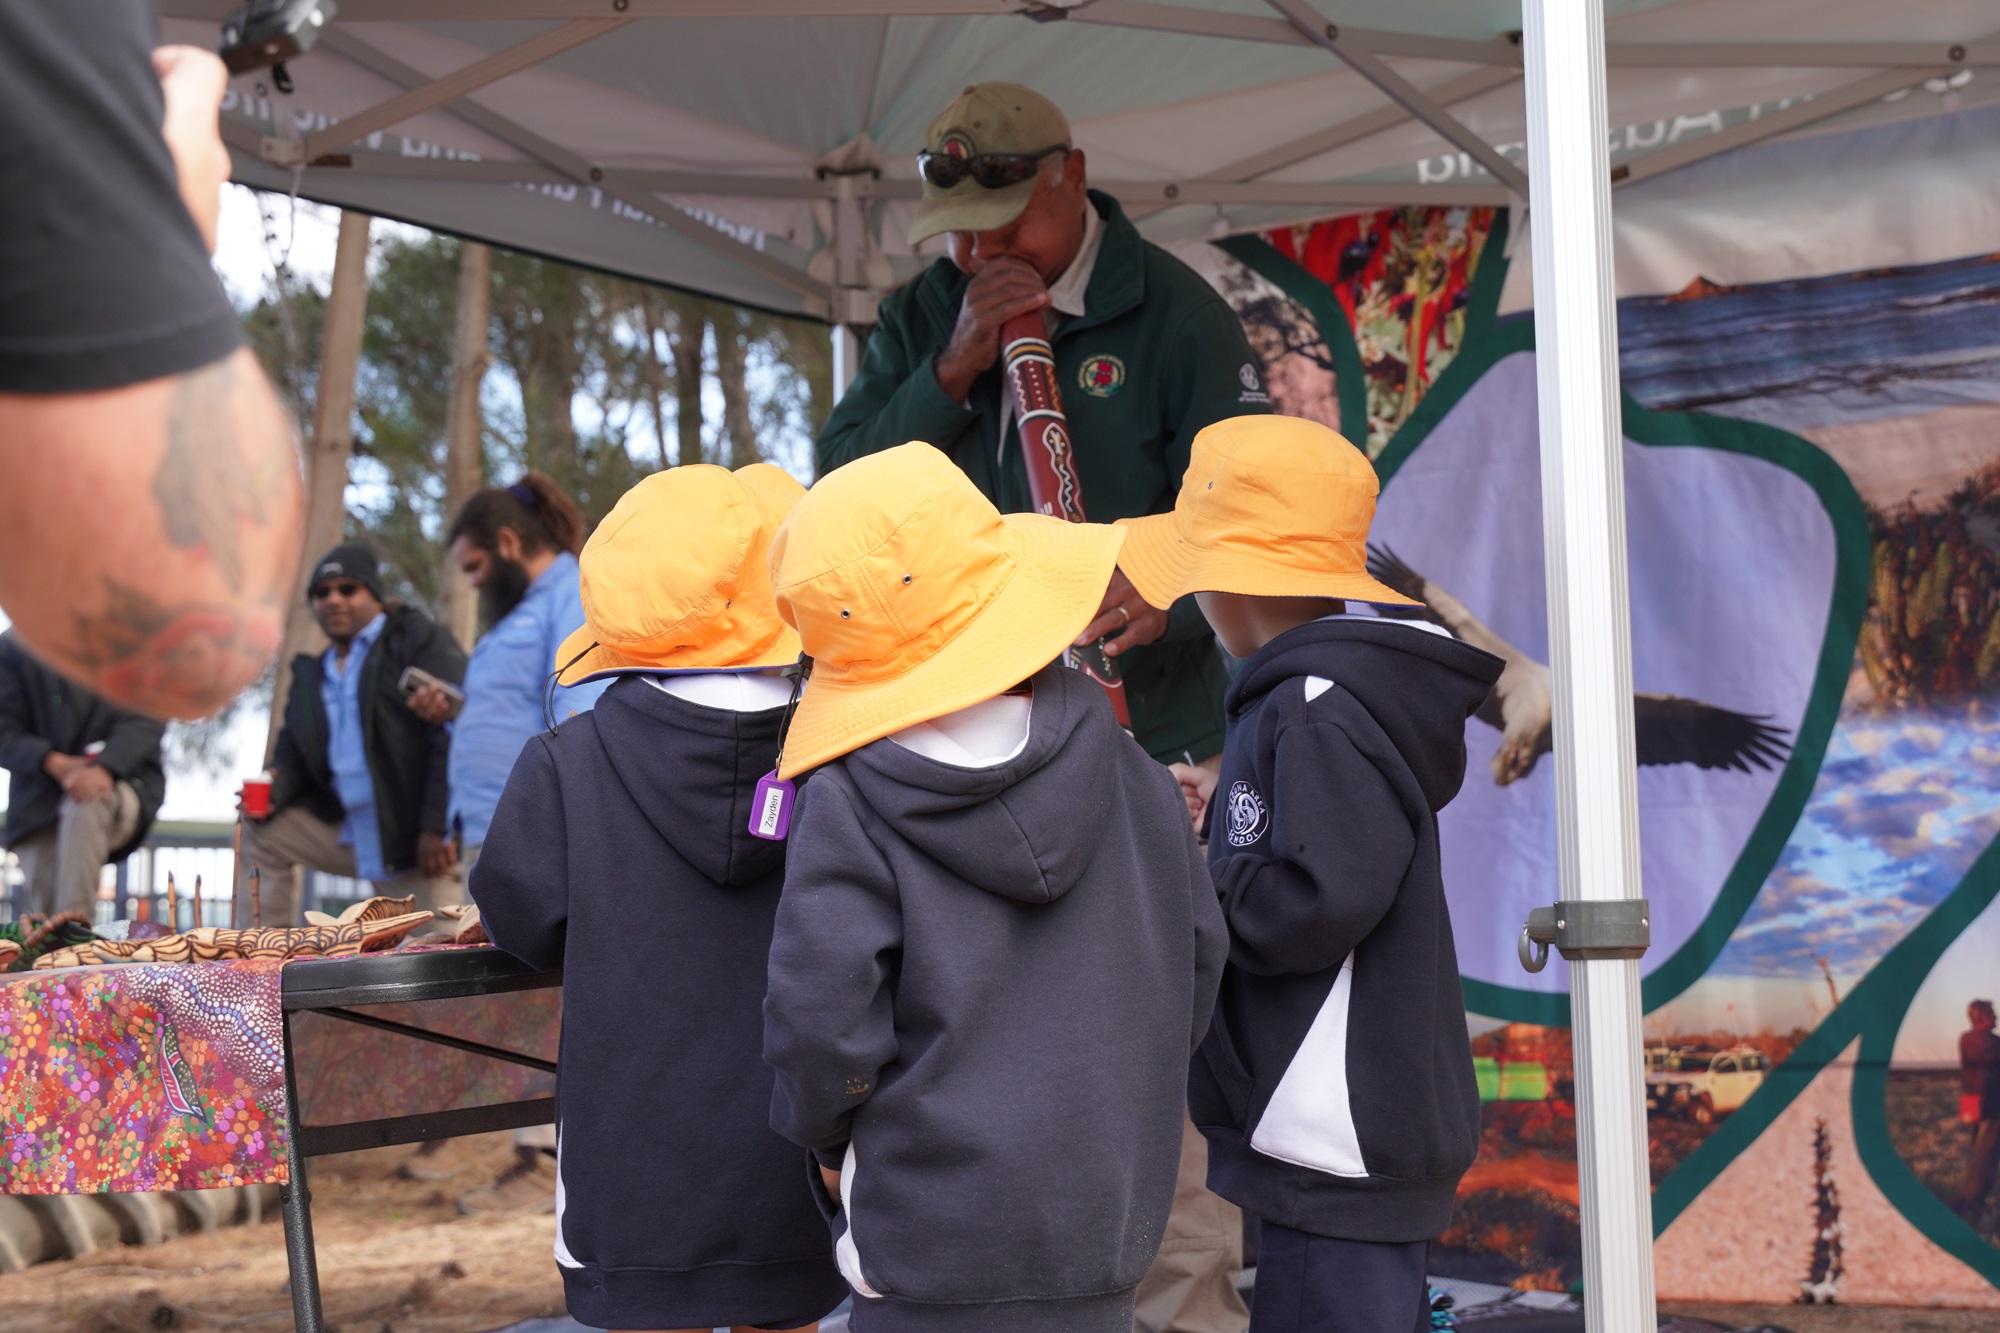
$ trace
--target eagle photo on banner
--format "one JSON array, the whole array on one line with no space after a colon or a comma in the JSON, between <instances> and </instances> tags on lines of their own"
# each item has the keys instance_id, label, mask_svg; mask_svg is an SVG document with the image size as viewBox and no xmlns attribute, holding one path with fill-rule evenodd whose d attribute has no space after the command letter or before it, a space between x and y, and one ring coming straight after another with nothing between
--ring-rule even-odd
<instances>
[{"instance_id":1,"label":"eagle photo on banner","mask_svg":"<svg viewBox=\"0 0 2000 1333\"><path fill-rule=\"evenodd\" d=\"M1502 732L1501 746L1492 763L1493 781L1503 786L1527 776L1553 745L1553 684L1549 665L1532 658L1496 634L1447 591L1411 569L1390 551L1369 547L1368 571L1393 589L1424 604L1424 618L1448 630L1455 637L1503 658L1508 666L1475 717ZM1640 766L1687 763L1703 768L1766 769L1783 762L1790 751L1785 732L1760 719L1694 700L1668 695L1637 693L1634 700L1636 761Z\"/></svg>"},{"instance_id":2,"label":"eagle photo on banner","mask_svg":"<svg viewBox=\"0 0 2000 1333\"><path fill-rule=\"evenodd\" d=\"M1624 448L1643 885L1653 907L1648 972L1672 957L1708 917L1773 795L1814 690L1837 565L1834 529L1814 489L1793 472L1754 456L1704 448L1654 447L1627 438ZM1562 994L1569 984L1559 959L1539 975L1521 971L1514 941L1530 910L1558 898L1553 764L1541 761L1553 744L1534 353L1524 351L1501 358L1448 411L1385 485L1373 533L1372 570L1386 582L1426 604L1429 616L1456 636L1503 656L1510 663L1489 704L1467 723L1468 781L1440 818L1442 851L1462 974L1495 987Z\"/></svg>"}]
</instances>

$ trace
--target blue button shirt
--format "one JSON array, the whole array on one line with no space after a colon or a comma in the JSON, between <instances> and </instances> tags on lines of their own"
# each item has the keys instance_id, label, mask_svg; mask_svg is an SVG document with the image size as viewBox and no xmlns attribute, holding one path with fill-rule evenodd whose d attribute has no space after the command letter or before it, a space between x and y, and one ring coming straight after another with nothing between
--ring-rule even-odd
<instances>
[{"instance_id":1,"label":"blue button shirt","mask_svg":"<svg viewBox=\"0 0 2000 1333\"><path fill-rule=\"evenodd\" d=\"M452 727L449 767L452 819L461 836L461 852L481 845L513 763L529 738L546 729L543 703L548 677L557 668L556 655L564 639L583 625L585 617L580 598L580 569L576 558L564 551L531 585L523 600L473 647L464 681L466 701ZM557 721L590 708L609 681L557 689L550 706Z\"/></svg>"},{"instance_id":2,"label":"blue button shirt","mask_svg":"<svg viewBox=\"0 0 2000 1333\"><path fill-rule=\"evenodd\" d=\"M374 880L385 877L373 782L364 745L359 689L365 659L385 627L386 615L379 613L350 642L343 666L332 646L322 657L323 673L320 693L329 725L328 757L336 790L346 813L339 840L353 849L359 878Z\"/></svg>"}]
</instances>

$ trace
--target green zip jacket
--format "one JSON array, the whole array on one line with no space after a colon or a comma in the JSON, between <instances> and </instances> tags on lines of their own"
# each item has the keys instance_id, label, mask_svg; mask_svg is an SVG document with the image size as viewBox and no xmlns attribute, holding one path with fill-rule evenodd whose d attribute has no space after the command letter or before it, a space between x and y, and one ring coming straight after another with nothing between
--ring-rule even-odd
<instances>
[{"instance_id":1,"label":"green zip jacket","mask_svg":"<svg viewBox=\"0 0 2000 1333\"><path fill-rule=\"evenodd\" d=\"M1271 410L1258 363L1231 308L1196 272L1141 237L1111 196L1089 193L1105 227L1081 316L1062 320L1052 343L1088 515L1100 523L1172 509L1197 431L1220 419ZM949 399L937 383L934 360L950 340L969 278L944 258L885 300L856 377L818 435L815 458L819 475L861 456L919 439L948 452L1003 513L1032 510L1017 430L999 438L1004 376L998 364L979 376L965 405ZM1205 758L1221 750L1226 672L1212 634L1190 597L1174 607L1165 637L1120 656L1136 738L1161 762Z\"/></svg>"}]
</instances>

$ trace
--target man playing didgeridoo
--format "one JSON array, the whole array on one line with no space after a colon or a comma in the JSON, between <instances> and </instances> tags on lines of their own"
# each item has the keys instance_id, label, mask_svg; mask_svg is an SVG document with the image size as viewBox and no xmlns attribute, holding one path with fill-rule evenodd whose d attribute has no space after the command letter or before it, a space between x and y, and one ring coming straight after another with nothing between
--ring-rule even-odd
<instances>
[{"instance_id":1,"label":"man playing didgeridoo","mask_svg":"<svg viewBox=\"0 0 2000 1333\"><path fill-rule=\"evenodd\" d=\"M1231 309L1196 273L1139 235L1112 197L1087 190L1084 152L1072 147L1067 120L1049 100L1019 85L991 83L968 88L930 125L919 161L925 181L910 243L944 234L950 253L885 300L858 374L817 438L816 461L820 475L858 457L917 440L945 450L1002 512L1031 511L1029 482L1000 360L1002 324L1038 309L1046 318L1080 486L1093 523L1172 510L1196 433L1218 419L1270 410L1261 370ZM1100 611L1080 642L1110 637L1105 650L1122 673L1134 736L1159 762L1214 765L1222 747L1225 670L1213 637L1190 598L1166 613L1147 606L1121 572L1113 575ZM1241 1263L1239 1214L1205 1189L1206 1147L1190 1127L1184 1144L1180 1186L1159 1261L1138 1294L1138 1324L1152 1333L1241 1333L1248 1316L1233 1284Z\"/></svg>"}]
</instances>

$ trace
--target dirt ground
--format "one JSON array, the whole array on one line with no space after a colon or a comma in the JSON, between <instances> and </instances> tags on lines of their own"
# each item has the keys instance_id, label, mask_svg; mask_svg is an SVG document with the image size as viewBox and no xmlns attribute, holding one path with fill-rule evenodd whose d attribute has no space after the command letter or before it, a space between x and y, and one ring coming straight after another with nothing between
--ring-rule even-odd
<instances>
[{"instance_id":1,"label":"dirt ground","mask_svg":"<svg viewBox=\"0 0 2000 1333\"><path fill-rule=\"evenodd\" d=\"M1892 1309L1854 1306L1757 1306L1667 1302L1660 1306L1661 1312L1701 1318L1732 1328L1753 1328L1766 1324L1798 1333L1992 1333L2000 1324L1993 1311Z\"/></svg>"},{"instance_id":2,"label":"dirt ground","mask_svg":"<svg viewBox=\"0 0 2000 1333\"><path fill-rule=\"evenodd\" d=\"M553 1217L464 1218L452 1206L457 1194L483 1183L513 1160L508 1134L473 1139L472 1162L459 1178L443 1182L402 1181L391 1174L412 1149L397 1148L318 1159L312 1169L315 1236L327 1319L341 1333L473 1333L563 1311L561 1285L550 1253ZM180 1237L153 1248L125 1247L0 1277L0 1333L150 1333L158 1328L276 1333L293 1327L282 1226L275 1213L261 1224Z\"/></svg>"},{"instance_id":3,"label":"dirt ground","mask_svg":"<svg viewBox=\"0 0 2000 1333\"><path fill-rule=\"evenodd\" d=\"M513 1160L509 1135L468 1140L470 1163L460 1178L440 1183L397 1180L393 1170L412 1150L400 1148L321 1159L313 1166L314 1220L328 1324L341 1333L476 1333L562 1312L561 1288L550 1253L552 1217L464 1218L452 1206L457 1194L488 1179ZM275 1216L262 1224L176 1238L152 1249L125 1247L0 1278L0 1333L148 1333L160 1329L278 1333L292 1326L282 1228ZM2000 1323L1991 1312L1667 1304L1661 1310L1708 1319L1732 1328L1768 1324L1802 1333L1991 1333Z\"/></svg>"}]
</instances>

